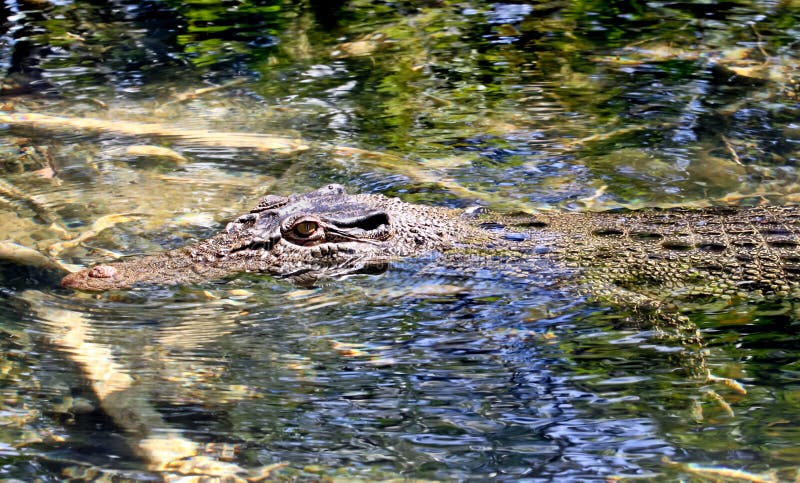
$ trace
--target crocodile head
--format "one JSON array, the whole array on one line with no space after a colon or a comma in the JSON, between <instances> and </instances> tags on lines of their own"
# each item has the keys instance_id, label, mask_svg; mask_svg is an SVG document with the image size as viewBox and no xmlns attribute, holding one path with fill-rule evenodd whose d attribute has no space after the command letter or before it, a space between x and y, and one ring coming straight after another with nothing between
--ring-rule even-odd
<instances>
[{"instance_id":1,"label":"crocodile head","mask_svg":"<svg viewBox=\"0 0 800 483\"><path fill-rule=\"evenodd\" d=\"M309 193L287 196L268 195L262 198L251 212L238 218L226 226L225 232L236 241L227 248L226 258L235 258L240 251L245 260L259 258L264 262L255 271L266 271L292 280L297 283L311 283L319 278L365 272L371 273L384 270L390 258L415 253L424 245L430 245L434 240L410 239L402 226L411 213L403 211L398 204L379 195L348 195L342 186L333 184Z\"/></svg>"},{"instance_id":2,"label":"crocodile head","mask_svg":"<svg viewBox=\"0 0 800 483\"><path fill-rule=\"evenodd\" d=\"M449 248L455 239L463 235L460 217L452 210L411 205L393 198L370 194L348 195L341 185L329 185L312 192L287 196L268 195L261 198L255 208L228 224L220 234L191 246L140 258L100 265L68 275L62 281L63 286L80 290L97 291L129 287L138 283L162 284L193 283L226 277L245 272L264 272L307 285L319 279L356 273L374 273L385 269L389 259Z\"/></svg>"}]
</instances>

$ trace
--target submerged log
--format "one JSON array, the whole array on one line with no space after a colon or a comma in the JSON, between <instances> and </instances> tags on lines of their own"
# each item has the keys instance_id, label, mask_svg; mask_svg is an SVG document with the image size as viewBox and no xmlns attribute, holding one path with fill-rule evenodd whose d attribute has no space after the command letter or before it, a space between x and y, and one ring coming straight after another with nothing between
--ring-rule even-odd
<instances>
[{"instance_id":1,"label":"submerged log","mask_svg":"<svg viewBox=\"0 0 800 483\"><path fill-rule=\"evenodd\" d=\"M0 122L14 126L25 126L40 129L69 130L75 129L100 131L132 136L148 136L171 137L187 142L207 146L218 146L236 148L247 148L284 154L290 154L307 150L309 146L303 140L277 136L238 132L219 132L197 129L188 129L157 123L149 123L119 120L111 120L57 116L35 113L11 113L9 114L0 114Z\"/></svg>"}]
</instances>

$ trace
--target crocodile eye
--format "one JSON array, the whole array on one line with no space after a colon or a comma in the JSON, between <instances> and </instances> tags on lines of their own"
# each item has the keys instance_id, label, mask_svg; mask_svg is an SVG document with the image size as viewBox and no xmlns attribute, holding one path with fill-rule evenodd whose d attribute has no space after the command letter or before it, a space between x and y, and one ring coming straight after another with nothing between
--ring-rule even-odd
<instances>
[{"instance_id":1,"label":"crocodile eye","mask_svg":"<svg viewBox=\"0 0 800 483\"><path fill-rule=\"evenodd\" d=\"M303 221L296 224L293 228L294 233L299 237L308 237L312 235L316 232L319 227L318 223L311 221Z\"/></svg>"}]
</instances>

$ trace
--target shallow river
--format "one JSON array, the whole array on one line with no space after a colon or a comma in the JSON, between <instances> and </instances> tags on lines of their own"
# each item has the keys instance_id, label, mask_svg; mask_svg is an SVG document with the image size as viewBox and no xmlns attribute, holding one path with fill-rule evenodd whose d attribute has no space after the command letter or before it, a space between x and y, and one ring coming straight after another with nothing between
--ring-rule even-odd
<instances>
[{"instance_id":1,"label":"shallow river","mask_svg":"<svg viewBox=\"0 0 800 483\"><path fill-rule=\"evenodd\" d=\"M59 287L64 272L125 256L171 249L211 236L269 192L287 194L339 182L351 192L375 192L422 204L466 208L478 205L503 212L547 210L589 211L677 206L795 204L800 198L800 179L796 167L800 150L800 3L794 0L767 2L369 2L291 2L244 0L237 2L5 2L0 61L4 74L0 129L0 477L24 481L105 478L159 480L184 473L237 475L279 480L419 478L433 480L585 481L634 478L763 481L795 480L800 474L800 323L793 301L709 300L683 308L702 333L706 348L688 358L678 343L654 338L623 309L586 300L551 267L532 261L509 272L492 265L456 269L433 258L398 260L383 274L354 276L305 289L267 276L250 275L192 286L145 286L93 296ZM691 375L698 358L720 382Z\"/></svg>"}]
</instances>

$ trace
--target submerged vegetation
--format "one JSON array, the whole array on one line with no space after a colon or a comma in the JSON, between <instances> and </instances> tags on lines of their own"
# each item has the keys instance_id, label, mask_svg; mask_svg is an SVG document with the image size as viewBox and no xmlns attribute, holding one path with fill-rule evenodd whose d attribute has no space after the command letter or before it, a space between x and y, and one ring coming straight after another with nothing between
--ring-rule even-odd
<instances>
[{"instance_id":1,"label":"submerged vegetation","mask_svg":"<svg viewBox=\"0 0 800 483\"><path fill-rule=\"evenodd\" d=\"M585 303L540 273L511 278L485 270L470 275L412 260L399 262L382 277L353 278L306 290L255 275L201 287L161 288L91 297L57 289L61 273L121 256L171 248L210 235L267 191L288 193L339 181L353 191L379 192L419 203L463 207L479 204L501 211L637 209L642 207L781 204L800 202L797 162L800 145L800 4L795 0L766 2L430 1L36 1L1 2L5 30L0 41L2 111L0 115L0 388L0 476L17 480L221 474L264 479L531 478L601 479L634 477L784 481L798 478L798 316L791 302L707 301L683 308L707 341L706 364L728 387L701 387L679 374L670 347L619 321L630 315Z\"/></svg>"}]
</instances>

